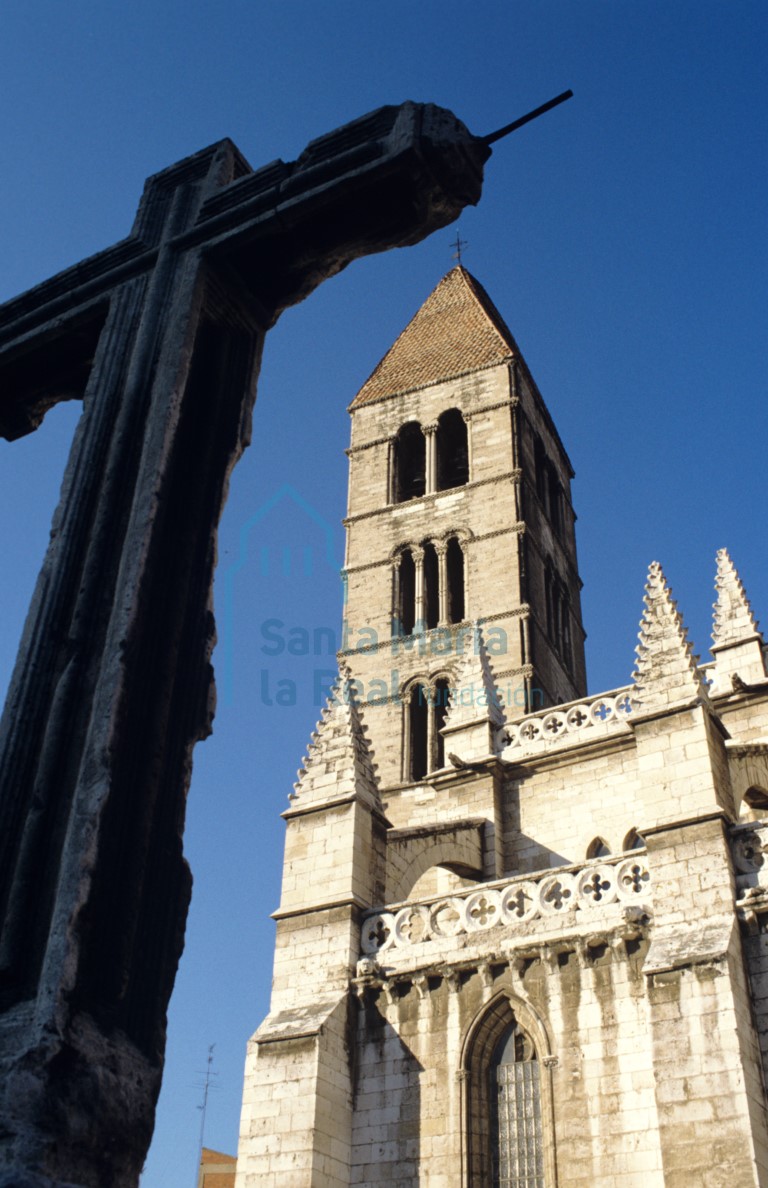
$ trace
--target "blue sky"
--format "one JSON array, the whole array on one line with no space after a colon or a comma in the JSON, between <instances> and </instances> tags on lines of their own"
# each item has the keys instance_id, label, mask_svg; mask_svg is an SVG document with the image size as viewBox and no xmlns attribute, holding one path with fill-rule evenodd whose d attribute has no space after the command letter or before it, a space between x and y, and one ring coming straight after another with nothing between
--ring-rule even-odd
<instances>
[{"instance_id":1,"label":"blue sky","mask_svg":"<svg viewBox=\"0 0 768 1188\"><path fill-rule=\"evenodd\" d=\"M223 136L230 136L254 165L295 157L309 139L384 103L425 99L451 108L477 133L489 132L570 86L576 98L498 146L487 167L484 199L460 220L467 267L482 281L511 327L552 412L577 472L574 489L591 692L629 681L647 565L661 560L699 652L708 650L716 549L729 547L758 614L768 615L765 460L766 238L766 6L760 2L569 0L388 3L161 0L26 0L0 13L0 79L3 90L0 301L126 235L146 176ZM217 587L219 704L214 736L197 748L185 844L196 881L187 942L170 1011L167 1073L142 1188L192 1188L195 1176L202 1077L208 1045L214 1043L215 1082L206 1122L206 1144L235 1152L245 1041L267 1011L283 831L280 815L318 712L313 685L334 667L333 655L273 655L289 629L338 631L342 590L332 557L342 557L349 403L374 366L452 262L450 228L420 246L358 262L283 317L267 341L251 446L235 473L221 531ZM0 446L3 468L0 677L6 682L47 534L77 410L63 405L28 439ZM276 704L279 681L294 681L296 705Z\"/></svg>"}]
</instances>

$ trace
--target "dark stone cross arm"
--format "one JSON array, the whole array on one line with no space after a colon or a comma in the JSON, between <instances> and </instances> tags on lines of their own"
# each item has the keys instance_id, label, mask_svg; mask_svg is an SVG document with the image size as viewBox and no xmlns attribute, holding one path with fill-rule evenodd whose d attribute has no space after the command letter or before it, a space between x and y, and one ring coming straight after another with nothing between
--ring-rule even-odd
<instances>
[{"instance_id":1,"label":"dark stone cross arm","mask_svg":"<svg viewBox=\"0 0 768 1188\"><path fill-rule=\"evenodd\" d=\"M135 1185L151 1135L164 1051L166 1010L182 945L191 881L180 842L194 743L210 731L214 628L211 601L216 529L231 469L250 438L250 419L264 334L281 312L359 255L417 241L478 200L488 148L449 113L426 104L380 110L311 143L295 164L276 162L253 173L232 143L224 140L148 180L131 237L0 308L0 431L10 440L32 430L56 400L85 397L48 551L33 599L0 728L0 996L0 1185Z\"/></svg>"},{"instance_id":2,"label":"dark stone cross arm","mask_svg":"<svg viewBox=\"0 0 768 1188\"><path fill-rule=\"evenodd\" d=\"M238 282L268 329L283 309L307 296L315 286L361 255L419 241L431 231L454 220L464 206L479 200L483 162L491 151L448 113L431 105L407 104L384 108L312 142L295 163L278 160L253 172L232 141L224 140L148 179L131 236L0 307L0 434L10 440L36 428L48 407L59 400L82 397L110 300L121 285L154 271L163 248L177 254L197 249Z\"/></svg>"}]
</instances>

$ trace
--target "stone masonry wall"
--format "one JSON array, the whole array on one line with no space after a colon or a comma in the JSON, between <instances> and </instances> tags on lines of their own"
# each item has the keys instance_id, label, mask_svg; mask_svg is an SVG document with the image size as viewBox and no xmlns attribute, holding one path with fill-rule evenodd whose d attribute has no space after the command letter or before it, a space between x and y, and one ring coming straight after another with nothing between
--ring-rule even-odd
<instances>
[{"instance_id":1,"label":"stone masonry wall","mask_svg":"<svg viewBox=\"0 0 768 1188\"><path fill-rule=\"evenodd\" d=\"M422 984L405 982L388 992L367 993L359 1014L357 1042L360 1054L355 1098L352 1185L389 1185L399 1188L427 1182L431 1188L463 1188L466 1151L463 1136L464 1096L474 1090L462 1077L464 1044L468 1033L486 1007L499 995L508 996L513 1010L523 1008L537 1018L552 1050L537 1052L541 1064L542 1107L548 1130L545 1139L552 1160L557 1137L557 1172L560 1188L592 1188L596 1183L641 1188L664 1184L658 1135L648 1009L642 971L645 944L601 945L588 955L568 948L523 962L516 970L503 963L460 971L451 977L429 974Z\"/></svg>"}]
</instances>

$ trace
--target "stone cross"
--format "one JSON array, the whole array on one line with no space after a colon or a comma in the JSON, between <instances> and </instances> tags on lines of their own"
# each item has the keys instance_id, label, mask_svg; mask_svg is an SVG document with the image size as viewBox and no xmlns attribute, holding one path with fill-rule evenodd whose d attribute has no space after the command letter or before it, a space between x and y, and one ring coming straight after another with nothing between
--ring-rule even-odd
<instances>
[{"instance_id":1,"label":"stone cross","mask_svg":"<svg viewBox=\"0 0 768 1188\"><path fill-rule=\"evenodd\" d=\"M35 429L51 404L74 397L84 401L48 549L26 625L0 731L0 1113L0 1186L114 1188L136 1184L152 1131L165 1045L166 1010L182 945L191 881L181 841L193 745L209 732L213 711L211 656L214 638L211 592L218 522L232 468L250 438L251 414L264 336L281 312L360 255L418 241L478 200L488 147L449 113L430 104L383 108L311 143L297 161L252 170L232 142L224 140L148 179L131 236L12 301L0 310L0 432L10 440Z\"/></svg>"}]
</instances>

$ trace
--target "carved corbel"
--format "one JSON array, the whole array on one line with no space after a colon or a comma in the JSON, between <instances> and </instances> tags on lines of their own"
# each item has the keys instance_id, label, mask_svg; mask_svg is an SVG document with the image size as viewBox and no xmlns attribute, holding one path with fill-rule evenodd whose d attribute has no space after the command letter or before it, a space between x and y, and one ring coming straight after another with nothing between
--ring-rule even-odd
<instances>
[{"instance_id":1,"label":"carved corbel","mask_svg":"<svg viewBox=\"0 0 768 1188\"><path fill-rule=\"evenodd\" d=\"M557 972L559 968L559 955L561 950L550 946L544 946L541 952L541 959L547 970L551 973Z\"/></svg>"},{"instance_id":2,"label":"carved corbel","mask_svg":"<svg viewBox=\"0 0 768 1188\"><path fill-rule=\"evenodd\" d=\"M447 969L442 972L442 976L450 991L454 993L458 993L461 987L458 971Z\"/></svg>"},{"instance_id":3,"label":"carved corbel","mask_svg":"<svg viewBox=\"0 0 768 1188\"><path fill-rule=\"evenodd\" d=\"M425 974L418 974L413 977L412 983L417 992L419 999L422 1000L428 996L428 980Z\"/></svg>"}]
</instances>

